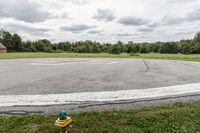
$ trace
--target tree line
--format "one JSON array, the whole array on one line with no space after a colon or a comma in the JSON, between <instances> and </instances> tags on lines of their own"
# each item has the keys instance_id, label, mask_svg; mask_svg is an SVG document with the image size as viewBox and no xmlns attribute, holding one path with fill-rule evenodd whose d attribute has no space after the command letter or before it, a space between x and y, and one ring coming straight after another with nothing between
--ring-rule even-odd
<instances>
[{"instance_id":1,"label":"tree line","mask_svg":"<svg viewBox=\"0 0 200 133\"><path fill-rule=\"evenodd\" d=\"M132 41L127 42L129 43L124 43L120 41L117 42L113 44L109 43L100 43L95 41L91 41L89 40L85 41L69 42L70 41L56 43L52 43L48 40L47 39L43 39L35 41L22 41L21 37L17 34L16 33L12 34L11 33L7 31L1 30L0 33L0 42L4 44L7 48L9 53L10 52L65 52L86 53L105 53L118 54L126 52L127 53L151 53L149 52L158 53L162 53L175 54L179 53L186 54L200 54L200 32L195 35L193 39L182 40L174 42L156 42L150 43L146 42L142 43L136 43Z\"/></svg>"}]
</instances>

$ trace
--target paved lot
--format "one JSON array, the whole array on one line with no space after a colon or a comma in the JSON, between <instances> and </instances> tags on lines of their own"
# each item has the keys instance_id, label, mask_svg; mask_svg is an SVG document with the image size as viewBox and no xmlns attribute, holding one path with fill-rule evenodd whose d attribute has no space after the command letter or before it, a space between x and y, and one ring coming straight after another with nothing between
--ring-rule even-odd
<instances>
[{"instance_id":1,"label":"paved lot","mask_svg":"<svg viewBox=\"0 0 200 133\"><path fill-rule=\"evenodd\" d=\"M200 64L198 63L178 61L167 61L153 60L133 59L81 59L76 58L72 59L22 59L4 60L0 60L0 96L11 95L36 95L40 94L44 95L49 94L66 94L86 92L97 92L126 90L143 89L163 87L196 83L200 83ZM0 109L0 113L12 110L28 110L31 112L29 107L3 107ZM40 107L35 110L32 106L32 111L38 110L40 108L44 112L49 112L50 109L52 112L56 112L60 107L57 105L50 107ZM65 105L64 107L71 111L74 105ZM116 104L117 108L123 107L120 105ZM129 107L133 107L133 105ZM104 107L100 108L103 109Z\"/></svg>"},{"instance_id":2,"label":"paved lot","mask_svg":"<svg viewBox=\"0 0 200 133\"><path fill-rule=\"evenodd\" d=\"M192 83L196 83L200 82L200 64L196 63L177 61L169 61L149 60L145 60L145 62L141 59L21 59L17 60L0 60L0 95L4 95L19 94L19 95L26 94L54 94L67 93L78 92L111 91L120 90L139 89L152 88L159 87ZM145 63L147 64L149 68L148 72Z\"/></svg>"}]
</instances>

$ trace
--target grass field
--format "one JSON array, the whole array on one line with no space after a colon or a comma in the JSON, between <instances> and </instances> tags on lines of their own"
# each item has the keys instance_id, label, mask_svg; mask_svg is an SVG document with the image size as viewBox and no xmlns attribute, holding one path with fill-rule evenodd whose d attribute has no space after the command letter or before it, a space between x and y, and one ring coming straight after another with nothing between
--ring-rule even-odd
<instances>
[{"instance_id":1,"label":"grass field","mask_svg":"<svg viewBox=\"0 0 200 133\"><path fill-rule=\"evenodd\" d=\"M74 128L69 129L69 133L164 133L168 132L173 133L200 133L200 103L199 103L182 104L178 104L171 106L167 106L151 108L140 109L138 110L118 111L94 112L90 112L75 114L71 114L73 121ZM58 133L60 129L54 126L54 122L57 117L53 116L37 116L32 115L28 116L0 116L0 132L3 133Z\"/></svg>"},{"instance_id":2,"label":"grass field","mask_svg":"<svg viewBox=\"0 0 200 133\"><path fill-rule=\"evenodd\" d=\"M195 61L200 62L200 54L198 55L192 55L174 54L158 54L154 53L144 54L132 54L123 53L118 55L105 53L96 54L88 53L1 53L0 55L0 59L10 59L27 58L136 58L153 59L171 60L178 60L191 61Z\"/></svg>"}]
</instances>

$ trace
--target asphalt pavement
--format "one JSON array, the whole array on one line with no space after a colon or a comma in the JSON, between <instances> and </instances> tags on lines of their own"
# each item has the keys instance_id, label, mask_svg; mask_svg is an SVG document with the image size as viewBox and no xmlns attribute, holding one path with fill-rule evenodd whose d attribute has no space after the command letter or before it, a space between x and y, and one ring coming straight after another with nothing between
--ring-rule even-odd
<instances>
[{"instance_id":1,"label":"asphalt pavement","mask_svg":"<svg viewBox=\"0 0 200 133\"><path fill-rule=\"evenodd\" d=\"M153 88L158 88L181 85L200 83L200 63L179 61L171 61L139 59L119 59L85 58L61 58L57 59L52 58L48 59L20 59L0 60L0 96L4 97L12 95L21 96L47 95L58 94L57 97L61 94L70 94L96 92L110 92L132 90L137 90ZM0 108L0 114L18 114L35 113L56 114L59 110L64 109L71 112L100 110L111 109L119 109L140 107L163 104L169 104L179 102L183 102L199 100L199 93L193 93L189 95L180 95L171 97L153 98L146 98L138 100L134 99L131 99L124 101L117 102L115 101L107 103L103 102L84 104L64 104L58 103L54 105L47 105L43 106L35 105L24 106L20 105L14 106L4 106ZM0 103L4 100L0 97Z\"/></svg>"}]
</instances>

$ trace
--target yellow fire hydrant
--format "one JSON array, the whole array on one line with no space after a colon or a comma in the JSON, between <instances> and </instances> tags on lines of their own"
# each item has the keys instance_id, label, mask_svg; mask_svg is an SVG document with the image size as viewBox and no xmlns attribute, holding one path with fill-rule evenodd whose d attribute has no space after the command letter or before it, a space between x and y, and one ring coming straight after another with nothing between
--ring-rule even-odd
<instances>
[{"instance_id":1,"label":"yellow fire hydrant","mask_svg":"<svg viewBox=\"0 0 200 133\"><path fill-rule=\"evenodd\" d=\"M66 129L68 125L72 122L72 118L67 116L67 113L63 110L62 110L59 115L59 118L55 121L55 125L61 128L61 132L59 133L67 133L67 130Z\"/></svg>"}]
</instances>

